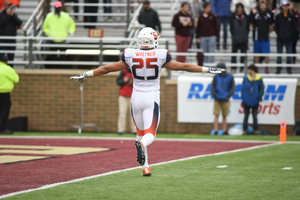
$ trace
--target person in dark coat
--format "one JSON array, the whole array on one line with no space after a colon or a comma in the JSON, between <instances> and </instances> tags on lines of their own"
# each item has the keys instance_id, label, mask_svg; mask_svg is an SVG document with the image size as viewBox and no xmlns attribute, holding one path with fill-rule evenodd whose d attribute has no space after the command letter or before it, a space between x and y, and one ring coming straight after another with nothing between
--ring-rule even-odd
<instances>
[{"instance_id":1,"label":"person in dark coat","mask_svg":"<svg viewBox=\"0 0 300 200\"><path fill-rule=\"evenodd\" d=\"M17 34L17 27L21 26L22 22L14 12L12 8L12 3L8 1L5 1L4 4L4 8L0 13L0 36L16 36ZM0 42L0 44L15 44L17 40L13 39L1 39ZM14 46L0 46L0 50L6 50L13 51L17 48ZM14 60L14 53L9 53L7 54L9 62ZM4 53L0 53L0 55L4 55ZM12 66L14 65L10 64L11 67L14 67Z\"/></svg>"},{"instance_id":2,"label":"person in dark coat","mask_svg":"<svg viewBox=\"0 0 300 200\"><path fill-rule=\"evenodd\" d=\"M282 12L277 15L276 16L274 29L277 35L277 53L282 53L283 51L283 47L284 45L286 49L286 53L292 53L293 41L293 37L297 31L297 23L295 18L293 14L289 12L289 3L287 0L283 0L281 4L281 8ZM277 74L281 73L282 67L277 67L276 71L276 75ZM292 63L292 59L291 57L287 57L287 64L291 64ZM277 57L277 63L281 65L282 61L281 57ZM287 73L290 74L292 73L292 69L291 67L287 67Z\"/></svg>"},{"instance_id":3,"label":"person in dark coat","mask_svg":"<svg viewBox=\"0 0 300 200\"><path fill-rule=\"evenodd\" d=\"M244 9L244 7L242 3L237 3L236 5L236 9L235 13L231 15L230 22L230 32L232 36L232 53L237 53L239 49L242 53L246 53L248 46L249 23L249 17L245 14ZM231 63L236 63L236 56L232 56L231 59ZM243 55L240 59L240 63L244 63L244 58ZM231 67L231 69L234 73L236 71L237 67ZM242 66L240 70L242 73L243 68Z\"/></svg>"},{"instance_id":4,"label":"person in dark coat","mask_svg":"<svg viewBox=\"0 0 300 200\"><path fill-rule=\"evenodd\" d=\"M290 11L294 16L296 20L297 24L297 30L294 34L293 38L293 42L292 53L295 54L297 53L297 42L299 38L300 34L300 15L299 11L296 10L294 6L294 3L292 2L290 2ZM295 55L292 59L292 63L295 64L296 62L297 57Z\"/></svg>"},{"instance_id":5,"label":"person in dark coat","mask_svg":"<svg viewBox=\"0 0 300 200\"><path fill-rule=\"evenodd\" d=\"M262 101L262 97L264 93L264 86L263 82L262 77L257 74L258 68L253 64L248 67L248 75L245 76L242 85L241 89L242 99L242 105L244 108L244 113L243 130L243 134L247 134L248 120L250 110L252 110L254 135L259 133L257 115L258 114L259 102Z\"/></svg>"},{"instance_id":6,"label":"person in dark coat","mask_svg":"<svg viewBox=\"0 0 300 200\"><path fill-rule=\"evenodd\" d=\"M140 24L144 24L146 27L150 27L157 31L158 33L159 34L160 34L162 30L161 28L161 24L157 12L150 7L150 1L147 0L143 2L143 9L140 13L138 20Z\"/></svg>"},{"instance_id":7,"label":"person in dark coat","mask_svg":"<svg viewBox=\"0 0 300 200\"><path fill-rule=\"evenodd\" d=\"M215 134L217 134L218 128L218 120L221 109L222 111L222 126L223 134L227 135L227 126L226 117L228 116L229 112L230 103L229 102L230 97L234 94L235 90L235 82L232 74L228 74L225 70L225 72L215 75L212 82L211 87L211 93L215 100L214 103L214 110L213 112L215 116L214 121L214 126ZM226 65L223 63L218 63L217 68L226 69Z\"/></svg>"}]
</instances>

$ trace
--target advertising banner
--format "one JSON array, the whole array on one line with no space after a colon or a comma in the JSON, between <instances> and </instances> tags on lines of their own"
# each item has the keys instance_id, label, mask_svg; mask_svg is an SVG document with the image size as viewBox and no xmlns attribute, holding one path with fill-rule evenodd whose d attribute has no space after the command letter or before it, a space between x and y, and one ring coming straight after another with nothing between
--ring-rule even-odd
<instances>
[{"instance_id":1,"label":"advertising banner","mask_svg":"<svg viewBox=\"0 0 300 200\"><path fill-rule=\"evenodd\" d=\"M213 77L206 77L182 75L178 77L177 93L178 105L178 117L177 115L178 122L187 123L213 123L214 116L213 113L214 100L211 94L210 89ZM280 124L281 121L286 121L288 125L294 125L294 118L295 96L297 84L297 78L263 78L264 86L264 92L263 101L260 102L258 113L258 120L259 124ZM244 110L241 104L241 87L243 79L242 77L239 78L234 78L236 86L234 95L230 99L230 112L227 118L227 123L243 123ZM250 114L248 123L252 123L252 115ZM218 120L221 122L221 113Z\"/></svg>"}]
</instances>

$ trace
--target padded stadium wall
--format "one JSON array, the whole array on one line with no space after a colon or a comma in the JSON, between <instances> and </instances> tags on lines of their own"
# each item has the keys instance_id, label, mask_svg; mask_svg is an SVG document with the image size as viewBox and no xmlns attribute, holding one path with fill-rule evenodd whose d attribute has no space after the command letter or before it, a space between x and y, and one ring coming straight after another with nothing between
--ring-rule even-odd
<instances>
[{"instance_id":1,"label":"padded stadium wall","mask_svg":"<svg viewBox=\"0 0 300 200\"><path fill-rule=\"evenodd\" d=\"M85 70L33 70L16 70L20 77L20 81L15 87L11 94L12 104L10 118L21 116L28 116L28 131L76 131L76 129L71 129L71 126L80 124L80 95L79 84L68 78L81 73ZM119 72L115 72L101 77L94 77L85 79L83 83L84 89L84 123L92 123L97 125L101 132L117 132L118 106L118 96L119 86L115 83ZM177 80L167 80L167 74L163 73L161 79L161 105L160 103L161 118L158 133L209 133L213 126L213 119L211 119L212 123L208 124L190 123L177 123ZM300 117L300 86L298 82L295 104L295 118ZM260 130L267 130L277 134L279 133L279 125L260 125ZM293 127L288 125L287 130L288 135L292 133ZM92 128L85 128L85 131L96 131ZM131 132L128 124L127 132ZM229 128L234 124L228 124Z\"/></svg>"}]
</instances>

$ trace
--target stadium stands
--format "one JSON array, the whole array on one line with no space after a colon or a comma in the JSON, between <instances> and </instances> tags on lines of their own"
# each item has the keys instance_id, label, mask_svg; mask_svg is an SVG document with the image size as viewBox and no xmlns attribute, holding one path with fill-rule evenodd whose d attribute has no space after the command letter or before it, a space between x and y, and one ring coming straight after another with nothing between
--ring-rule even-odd
<instances>
[{"instance_id":1,"label":"stadium stands","mask_svg":"<svg viewBox=\"0 0 300 200\"><path fill-rule=\"evenodd\" d=\"M17 46L14 63L16 68L45 68L45 54L49 54L50 52L45 51L46 46L43 47L45 41L40 38L36 41L32 42L32 49L36 51L32 54L28 53L31 48L29 38L24 38L24 26L33 14L35 10L39 11L43 10L43 6L37 10L37 5L35 0L21 0L20 7L15 11L23 21L23 29L19 29L18 32ZM126 31L133 33L129 36L134 36L133 31L131 31L140 27L131 26L135 21L133 16L138 16L139 8L137 3L132 4L135 8L135 13L130 13L130 23L126 20L127 16L127 12L121 12L115 9L116 12L109 14L103 12L103 2L99 0L97 17L98 15L98 21L95 27L104 29L104 35L102 47L107 48L118 49L120 52L129 45L134 43L129 40L124 38L126 35ZM159 15L162 24L161 43L160 47L169 49L173 57L176 55L176 48L174 36L174 30L171 26L171 22L173 15L179 10L180 4L183 0L153 0L151 3L151 7L157 11ZM75 14L79 18L75 20L76 26L75 34L69 42L70 48L75 48L70 44L85 44L77 47L86 48L99 49L99 39L94 39L88 38L88 31L84 27L83 17L85 14L83 10L84 5L83 0L79 0L79 13L68 13L74 18ZM215 50L216 62L224 62L230 67L231 47L231 36L228 32L228 50ZM274 31L270 35L271 54L270 55L270 74L274 75L276 64L276 35ZM253 62L253 47L252 34L249 32L249 37L248 64ZM196 53L192 51L195 50L195 44L187 56L187 62L196 63ZM293 76L298 76L300 69L300 64L295 64L293 70ZM40 36L42 35L41 28L41 21L37 20L36 34ZM77 65L97 65L100 61L94 60L89 63L85 61ZM127 7L126 3L122 4L111 4L112 8ZM108 21L103 20L107 15L113 18ZM33 35L34 31L32 28L30 33L25 33L28 35ZM33 17L32 20L26 28L27 28L33 25ZM173 72L171 77L177 77L178 74ZM30 56L34 64L30 66ZM264 68L266 66L262 64L257 66ZM217 64L204 64L210 66L214 66ZM127 25L131 25L129 29L127 29ZM281 76L288 76L285 74L281 74ZM66 3L66 4L75 5L72 3ZM43 16L40 11L39 16ZM223 35L223 31L221 29L221 35ZM286 63L284 58L282 63ZM107 37L109 41L105 42ZM298 53L300 49L298 44ZM168 40L168 44L164 43ZM298 63L300 58L298 55ZM285 64L281 65L285 67Z\"/></svg>"}]
</instances>

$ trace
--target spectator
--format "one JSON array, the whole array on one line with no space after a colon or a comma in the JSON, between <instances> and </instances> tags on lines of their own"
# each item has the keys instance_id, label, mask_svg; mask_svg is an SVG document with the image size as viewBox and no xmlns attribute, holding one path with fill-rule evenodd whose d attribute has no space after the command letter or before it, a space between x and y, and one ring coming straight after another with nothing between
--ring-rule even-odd
<instances>
[{"instance_id":1,"label":"spectator","mask_svg":"<svg viewBox=\"0 0 300 200\"><path fill-rule=\"evenodd\" d=\"M132 74L129 68L127 68L122 70L116 80L117 84L121 86L119 92L119 108L118 127L118 134L120 135L124 133L126 126L126 119L127 111L131 112L131 97L133 86L132 87L133 81L133 79ZM131 117L130 118L130 127L133 134L136 134L136 130L135 125Z\"/></svg>"},{"instance_id":2,"label":"spectator","mask_svg":"<svg viewBox=\"0 0 300 200\"><path fill-rule=\"evenodd\" d=\"M299 38L300 30L300 13L296 10L295 9L293 5L294 4L290 2L290 12L295 16L297 24L297 29L295 33L294 34L293 38L292 53L295 54L297 53L296 46L297 48L297 42ZM296 58L298 57L294 56L292 59L292 63L295 64L296 62Z\"/></svg>"},{"instance_id":3,"label":"spectator","mask_svg":"<svg viewBox=\"0 0 300 200\"><path fill-rule=\"evenodd\" d=\"M92 23L97 22L97 16L98 10L98 6L84 6L84 13L91 14L96 14L93 16L84 16L84 22L88 23ZM89 4L98 4L99 2L99 0L84 0L84 3L88 5ZM94 25L85 25L84 28L91 29L96 28L96 26Z\"/></svg>"},{"instance_id":4,"label":"spectator","mask_svg":"<svg viewBox=\"0 0 300 200\"><path fill-rule=\"evenodd\" d=\"M190 8L189 13L192 17L195 24L197 24L198 20L198 16L203 12L203 2L199 0L194 0L190 3L189 4ZM194 36L196 32L196 27L195 26L192 30L191 28L191 39L189 48L192 48ZM196 42L196 45L197 49L200 49L200 43Z\"/></svg>"},{"instance_id":5,"label":"spectator","mask_svg":"<svg viewBox=\"0 0 300 200\"><path fill-rule=\"evenodd\" d=\"M270 13L266 11L266 4L263 0L259 5L259 11L255 8L252 9L253 14L251 19L250 19L252 24L253 24L255 32L254 39L254 53L266 53L266 54L270 53L270 49L269 34L270 31L269 26L273 24L274 20L273 19L274 14L272 12ZM269 57L265 55L264 60L266 64L269 63ZM255 63L259 63L259 58L257 55L254 59ZM267 66L265 69L265 73L269 73L269 70Z\"/></svg>"},{"instance_id":6,"label":"spectator","mask_svg":"<svg viewBox=\"0 0 300 200\"><path fill-rule=\"evenodd\" d=\"M11 105L11 103L10 94L14 87L14 84L19 82L19 77L15 70L9 66L7 64L8 59L6 55L1 55L0 58L0 107L1 119L0 130L0 134L10 134L14 133L10 130L7 130L7 123L10 111Z\"/></svg>"},{"instance_id":7,"label":"spectator","mask_svg":"<svg viewBox=\"0 0 300 200\"><path fill-rule=\"evenodd\" d=\"M244 108L244 115L243 130L243 134L247 133L248 122L249 112L250 114L250 109L252 110L254 134L258 134L258 122L257 117L259 105L259 101L262 101L262 97L264 93L264 86L263 82L262 77L257 74L257 67L253 64L248 67L248 75L245 76L242 85L241 89L242 99L242 105Z\"/></svg>"},{"instance_id":8,"label":"spectator","mask_svg":"<svg viewBox=\"0 0 300 200\"><path fill-rule=\"evenodd\" d=\"M239 49L242 53L246 53L248 46L249 23L249 18L244 11L244 7L242 3L237 3L236 5L236 9L235 13L231 15L230 22L230 32L232 36L232 53L237 53ZM236 56L232 56L231 61L231 63L236 63ZM240 63L244 63L244 56L241 56L240 61ZM233 73L236 71L237 67L231 67L231 69ZM244 67L240 67L240 72L242 72Z\"/></svg>"},{"instance_id":9,"label":"spectator","mask_svg":"<svg viewBox=\"0 0 300 200\"><path fill-rule=\"evenodd\" d=\"M146 27L150 27L157 31L159 36L161 32L161 24L157 12L150 7L150 1L146 0L144 1L143 2L143 9L140 13L138 20L140 24L144 24Z\"/></svg>"},{"instance_id":10,"label":"spectator","mask_svg":"<svg viewBox=\"0 0 300 200\"><path fill-rule=\"evenodd\" d=\"M231 0L212 0L210 1L212 6L211 12L214 13L217 17L219 25L219 31L220 31L221 24L223 24L223 49L227 49L227 27L229 23L230 13L230 6ZM220 33L219 33L217 39L217 44L216 46L219 51L220 47Z\"/></svg>"},{"instance_id":11,"label":"spectator","mask_svg":"<svg viewBox=\"0 0 300 200\"><path fill-rule=\"evenodd\" d=\"M54 8L55 8L54 12L48 13L44 21L43 27L43 31L48 37L53 38L64 38L68 37L68 34L73 35L75 31L75 24L72 18L66 13L62 11L61 12L62 4L59 0L54 3ZM56 44L58 46L56 47L51 47L50 49L51 51L55 51L60 50L58 51L63 52L67 49L64 47L65 41L62 39L53 39L55 40L49 42L52 44ZM60 55L52 55L48 58L51 60L66 60L66 55L62 55L58 54ZM52 66L48 68L54 68L54 66Z\"/></svg>"},{"instance_id":12,"label":"spectator","mask_svg":"<svg viewBox=\"0 0 300 200\"><path fill-rule=\"evenodd\" d=\"M300 4L299 0L291 0L291 2L292 2L295 9L296 10L299 12L300 12Z\"/></svg>"},{"instance_id":13,"label":"spectator","mask_svg":"<svg viewBox=\"0 0 300 200\"><path fill-rule=\"evenodd\" d=\"M78 13L79 11L79 7L77 6L64 6L64 11L67 13L71 13L73 9L74 13ZM64 0L64 3L79 3L78 0ZM75 19L79 19L78 18L77 14L75 17L74 15Z\"/></svg>"},{"instance_id":14,"label":"spectator","mask_svg":"<svg viewBox=\"0 0 300 200\"><path fill-rule=\"evenodd\" d=\"M251 21L253 21L250 19L253 19L255 14L254 15L253 10L257 12L261 11L260 10L260 5L258 5L262 2L264 2L267 0L256 0L257 2L257 4L255 8L254 6L251 10L249 17L250 21L250 25L252 29L252 33L253 41L254 44L255 36L255 30L254 26ZM272 12L267 6L266 11L266 12L270 14L271 16L273 11L274 14L275 12L276 14L276 10L275 8ZM259 63L262 63L264 61L265 57L261 56L259 58ZM268 67L266 67L265 72L269 73ZM273 30L273 26L271 24L270 27L270 31Z\"/></svg>"},{"instance_id":15,"label":"spectator","mask_svg":"<svg viewBox=\"0 0 300 200\"><path fill-rule=\"evenodd\" d=\"M104 6L104 13L109 14L113 13L112 12L112 7L110 6ZM106 4L111 4L112 2L112 0L103 0L103 3ZM107 20L111 19L111 16L105 16L104 19L104 21L109 21Z\"/></svg>"},{"instance_id":16,"label":"spectator","mask_svg":"<svg viewBox=\"0 0 300 200\"><path fill-rule=\"evenodd\" d=\"M9 0L9 1L12 5L13 9L15 7L18 7L19 9L20 5L20 0ZM0 0L0 9L1 11L4 7L4 2L8 0Z\"/></svg>"},{"instance_id":17,"label":"spectator","mask_svg":"<svg viewBox=\"0 0 300 200\"><path fill-rule=\"evenodd\" d=\"M230 103L229 102L230 97L234 94L235 90L235 82L232 74L228 74L225 70L225 72L215 75L212 82L211 87L211 93L215 100L214 103L214 109L213 114L215 115L214 122L214 127L215 133L217 136L218 126L218 120L220 112L221 109L222 111L222 126L223 134L227 135L227 126L226 117L228 116L229 112ZM223 63L218 63L217 68L226 69L226 65Z\"/></svg>"},{"instance_id":18,"label":"spectator","mask_svg":"<svg viewBox=\"0 0 300 200\"><path fill-rule=\"evenodd\" d=\"M215 43L219 33L219 27L217 17L212 13L211 12L211 3L209 2L205 2L203 6L204 10L204 12L203 13L199 15L198 20L197 29L196 27L197 42L201 42L204 53L207 52L215 52ZM204 62L206 63L211 62L209 63L214 63L214 56L205 56L204 58Z\"/></svg>"},{"instance_id":19,"label":"spectator","mask_svg":"<svg viewBox=\"0 0 300 200\"><path fill-rule=\"evenodd\" d=\"M283 0L281 3L281 13L277 14L275 20L275 24L274 28L277 35L277 53L280 53L279 54L283 52L283 47L284 45L286 49L286 53L292 53L293 43L293 37L297 31L297 23L295 18L293 14L289 12L289 3L287 0ZM292 59L291 57L287 57L287 61L286 59L287 64L291 64L292 63ZM277 74L281 73L282 67L277 67L276 71L276 75ZM292 71L291 67L287 67L287 73L291 75ZM277 56L277 63L280 64L282 63L281 57Z\"/></svg>"},{"instance_id":20,"label":"spectator","mask_svg":"<svg viewBox=\"0 0 300 200\"><path fill-rule=\"evenodd\" d=\"M17 31L16 31L18 26L21 26L22 22L14 12L13 10L12 3L8 1L5 1L3 5L4 5L4 9L0 12L0 36L15 36L17 35ZM0 39L0 44L3 45L9 44L11 45L16 44L16 40L14 39ZM0 50L2 50L15 51L16 47L17 46L0 46ZM14 59L14 53L8 53L7 55L9 61L13 61ZM0 55L4 55L4 53L0 53ZM13 65L10 66L13 67Z\"/></svg>"},{"instance_id":21,"label":"spectator","mask_svg":"<svg viewBox=\"0 0 300 200\"><path fill-rule=\"evenodd\" d=\"M188 14L189 10L189 6L187 2L182 2L181 5L181 9L178 13L174 15L172 22L172 26L175 27L175 37L177 52L187 52L189 47L191 37L190 34L191 29L194 27L192 16ZM185 62L186 58L185 56L177 56L176 59L179 62Z\"/></svg>"},{"instance_id":22,"label":"spectator","mask_svg":"<svg viewBox=\"0 0 300 200\"><path fill-rule=\"evenodd\" d=\"M252 4L257 1L253 0L232 0L231 2L230 11L233 13L235 13L236 9L236 4L239 3L243 4L244 8L244 12L248 15L250 14L251 10L251 9L253 6Z\"/></svg>"}]
</instances>

